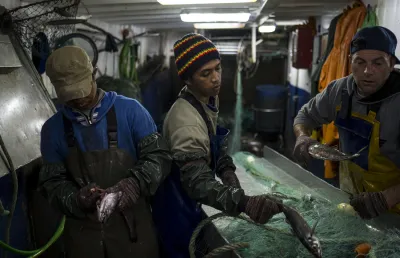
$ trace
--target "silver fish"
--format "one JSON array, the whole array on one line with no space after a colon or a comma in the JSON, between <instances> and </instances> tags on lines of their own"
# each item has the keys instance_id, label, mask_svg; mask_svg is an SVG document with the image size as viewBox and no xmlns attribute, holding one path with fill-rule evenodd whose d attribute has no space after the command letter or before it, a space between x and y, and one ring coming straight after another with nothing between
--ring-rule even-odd
<instances>
[{"instance_id":1,"label":"silver fish","mask_svg":"<svg viewBox=\"0 0 400 258\"><path fill-rule=\"evenodd\" d=\"M97 206L97 210L98 220L102 223L106 222L111 215L114 211L123 193L119 192L117 193L113 193L105 194L105 195L101 201L102 202L98 202Z\"/></svg>"},{"instance_id":2,"label":"silver fish","mask_svg":"<svg viewBox=\"0 0 400 258\"><path fill-rule=\"evenodd\" d=\"M319 143L315 143L315 144L310 145L308 149L309 154L314 158L322 160L340 161L352 159L359 157L361 152L367 148L369 146L366 146L356 153L351 155L352 154L347 154L340 151L335 148L329 146L324 144Z\"/></svg>"},{"instance_id":3,"label":"silver fish","mask_svg":"<svg viewBox=\"0 0 400 258\"><path fill-rule=\"evenodd\" d=\"M318 221L317 222L312 229L310 227L301 215L295 210L283 204L283 212L286 218L286 222L290 224L293 232L301 242L306 249L316 258L322 258L322 251L320 242L318 238L314 234Z\"/></svg>"}]
</instances>

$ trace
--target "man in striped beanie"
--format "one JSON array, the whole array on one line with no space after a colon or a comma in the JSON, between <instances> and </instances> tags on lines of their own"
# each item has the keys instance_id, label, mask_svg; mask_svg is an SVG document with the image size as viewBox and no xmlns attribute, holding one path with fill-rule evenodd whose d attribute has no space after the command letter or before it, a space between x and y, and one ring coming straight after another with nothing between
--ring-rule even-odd
<instances>
[{"instance_id":1,"label":"man in striped beanie","mask_svg":"<svg viewBox=\"0 0 400 258\"><path fill-rule=\"evenodd\" d=\"M175 60L179 76L187 83L165 118L163 129L163 134L167 141L172 152L175 166L165 181L158 190L154 198L153 207L153 218L160 236L166 257L181 258L189 257L188 247L191 235L198 224L202 219L201 204L207 205L232 215L237 215L243 212L258 223L265 223L274 215L282 211L280 202L261 196L246 196L235 173L236 168L231 158L227 153L227 140L228 130L217 126L218 110L218 96L221 85L221 59L218 50L210 40L199 34L188 34L174 44ZM197 244L197 250L203 254L207 251ZM222 183L216 180L215 175L221 179Z\"/></svg>"}]
</instances>

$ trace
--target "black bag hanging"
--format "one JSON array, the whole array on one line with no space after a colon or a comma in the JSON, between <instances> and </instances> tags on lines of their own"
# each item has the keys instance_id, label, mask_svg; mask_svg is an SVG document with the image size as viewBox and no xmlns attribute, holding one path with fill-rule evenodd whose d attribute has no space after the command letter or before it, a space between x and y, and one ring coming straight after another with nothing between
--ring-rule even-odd
<instances>
[{"instance_id":1,"label":"black bag hanging","mask_svg":"<svg viewBox=\"0 0 400 258\"><path fill-rule=\"evenodd\" d=\"M33 41L32 48L31 47L32 56L32 60L35 67L39 74L43 74L45 71L45 66L47 59L51 52L49 42L47 36L42 32L38 32L40 33L37 33Z\"/></svg>"}]
</instances>

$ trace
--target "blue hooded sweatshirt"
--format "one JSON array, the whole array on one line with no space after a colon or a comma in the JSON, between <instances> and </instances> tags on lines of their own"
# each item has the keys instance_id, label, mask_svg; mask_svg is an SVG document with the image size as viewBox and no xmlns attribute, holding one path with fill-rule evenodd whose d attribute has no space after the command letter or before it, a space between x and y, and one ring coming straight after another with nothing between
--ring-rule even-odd
<instances>
[{"instance_id":1,"label":"blue hooded sweatshirt","mask_svg":"<svg viewBox=\"0 0 400 258\"><path fill-rule=\"evenodd\" d=\"M136 100L119 95L114 92L105 92L104 96L98 105L92 110L90 122L82 114L75 112L70 107L62 106L59 111L45 122L42 128L41 135L41 151L44 161L48 163L55 163L64 162L68 154L68 146L65 137L64 131L63 114L72 122L74 132L77 143L83 152L108 149L107 120L106 114L114 104L117 120L118 148L128 151L136 162L138 158L137 147L139 142L145 137L158 131L152 118L146 109Z\"/></svg>"}]
</instances>

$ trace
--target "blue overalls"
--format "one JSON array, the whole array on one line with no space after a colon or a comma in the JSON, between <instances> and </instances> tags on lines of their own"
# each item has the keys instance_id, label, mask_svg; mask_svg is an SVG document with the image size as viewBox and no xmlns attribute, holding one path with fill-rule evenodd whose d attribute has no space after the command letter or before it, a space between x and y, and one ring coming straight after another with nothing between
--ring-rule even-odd
<instances>
[{"instance_id":1,"label":"blue overalls","mask_svg":"<svg viewBox=\"0 0 400 258\"><path fill-rule=\"evenodd\" d=\"M152 209L153 219L157 229L161 243L163 258L189 258L189 243L193 232L204 217L202 211L201 204L196 201L191 199L181 185L180 172L176 164L173 164L171 173L159 188L156 193L152 201ZM229 133L228 129L216 126L216 135L213 135L211 122L200 102L190 93L186 92L178 96L188 101L200 114L206 123L210 139L210 144L211 160L210 167L214 176L216 175L215 168L219 157L220 147L222 143Z\"/></svg>"}]
</instances>

